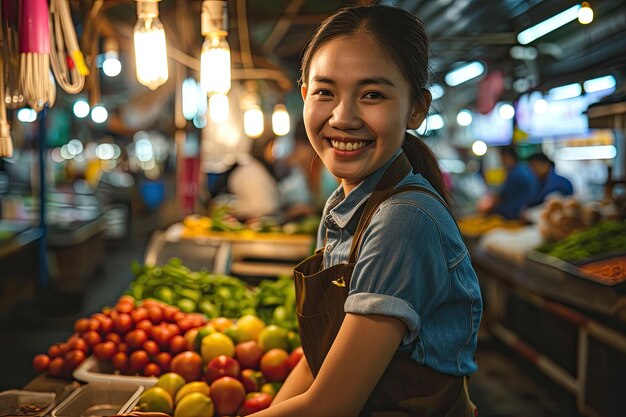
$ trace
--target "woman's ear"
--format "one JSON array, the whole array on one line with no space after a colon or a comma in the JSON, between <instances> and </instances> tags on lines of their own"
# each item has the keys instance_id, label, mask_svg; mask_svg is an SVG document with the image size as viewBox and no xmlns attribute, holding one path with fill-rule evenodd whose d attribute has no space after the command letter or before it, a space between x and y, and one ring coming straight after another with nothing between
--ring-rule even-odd
<instances>
[{"instance_id":1,"label":"woman's ear","mask_svg":"<svg viewBox=\"0 0 626 417\"><path fill-rule=\"evenodd\" d=\"M430 107L432 101L432 97L430 91L426 89L421 90L423 96L422 100L416 100L412 108L411 114L407 123L407 129L416 129L420 127L423 122Z\"/></svg>"},{"instance_id":2,"label":"woman's ear","mask_svg":"<svg viewBox=\"0 0 626 417\"><path fill-rule=\"evenodd\" d=\"M301 89L301 94L303 101L305 100L307 91L307 87L306 84L302 84Z\"/></svg>"}]
</instances>

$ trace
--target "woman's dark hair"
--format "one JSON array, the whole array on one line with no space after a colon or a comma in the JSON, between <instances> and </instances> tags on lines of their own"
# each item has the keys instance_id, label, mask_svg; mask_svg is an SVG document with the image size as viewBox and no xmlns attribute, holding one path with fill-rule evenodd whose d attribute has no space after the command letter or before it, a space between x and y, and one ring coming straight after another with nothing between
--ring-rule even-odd
<instances>
[{"instance_id":1,"label":"woman's dark hair","mask_svg":"<svg viewBox=\"0 0 626 417\"><path fill-rule=\"evenodd\" d=\"M423 107L423 114L427 113L430 102L424 96L430 93L425 89L430 77L429 62L429 44L428 35L424 25L417 17L399 8L380 5L352 7L343 8L323 21L303 51L300 84L307 83L311 59L321 47L337 37L361 34L368 34L379 43L381 49L387 53L409 84L412 103L419 102ZM443 198L447 202L449 198L436 157L429 147L421 140L406 132L403 148L415 172L423 175Z\"/></svg>"},{"instance_id":2,"label":"woman's dark hair","mask_svg":"<svg viewBox=\"0 0 626 417\"><path fill-rule=\"evenodd\" d=\"M499 148L500 154L504 156L505 155L511 157L514 161L519 161L519 156L517 152L513 146L507 145Z\"/></svg>"}]
</instances>

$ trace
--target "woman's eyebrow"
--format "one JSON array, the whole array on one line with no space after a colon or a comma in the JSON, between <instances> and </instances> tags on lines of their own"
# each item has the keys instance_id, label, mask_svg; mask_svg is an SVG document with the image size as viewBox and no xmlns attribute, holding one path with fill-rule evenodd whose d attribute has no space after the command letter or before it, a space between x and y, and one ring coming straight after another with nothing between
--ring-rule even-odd
<instances>
[{"instance_id":1,"label":"woman's eyebrow","mask_svg":"<svg viewBox=\"0 0 626 417\"><path fill-rule=\"evenodd\" d=\"M381 76L373 76L375 77L370 77L358 80L357 83L359 85L368 85L373 84L384 85L392 87L396 87L396 85L389 79L385 77ZM331 78L323 76L314 76L311 78L311 82L317 82L331 84L336 84L336 81Z\"/></svg>"}]
</instances>

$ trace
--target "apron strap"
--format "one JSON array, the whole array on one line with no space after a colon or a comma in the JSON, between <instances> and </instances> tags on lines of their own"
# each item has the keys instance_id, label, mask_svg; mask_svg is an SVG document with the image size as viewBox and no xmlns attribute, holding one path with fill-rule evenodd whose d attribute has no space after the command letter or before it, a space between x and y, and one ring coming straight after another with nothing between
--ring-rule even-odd
<instances>
[{"instance_id":1,"label":"apron strap","mask_svg":"<svg viewBox=\"0 0 626 417\"><path fill-rule=\"evenodd\" d=\"M350 251L349 263L355 263L358 257L358 253L363 239L364 233L379 205L384 201L393 195L409 191L422 192L430 195L443 205L454 220L454 216L447 204L438 194L425 187L417 185L408 185L394 190L395 185L403 179L412 167L403 152L386 170L366 204L353 238ZM389 173L388 179L384 177Z\"/></svg>"},{"instance_id":2,"label":"apron strap","mask_svg":"<svg viewBox=\"0 0 626 417\"><path fill-rule=\"evenodd\" d=\"M386 200L397 184L410 172L412 172L412 167L403 151L383 173L370 197L369 198L361 215L352 243L350 251L349 263L355 263L358 249L360 245L360 237L371 220L371 216L382 202Z\"/></svg>"}]
</instances>

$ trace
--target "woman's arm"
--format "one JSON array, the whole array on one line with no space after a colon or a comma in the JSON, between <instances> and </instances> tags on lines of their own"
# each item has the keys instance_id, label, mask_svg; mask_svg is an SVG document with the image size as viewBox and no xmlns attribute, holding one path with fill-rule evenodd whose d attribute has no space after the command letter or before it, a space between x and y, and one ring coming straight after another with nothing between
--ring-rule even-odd
<instances>
[{"instance_id":1,"label":"woman's arm","mask_svg":"<svg viewBox=\"0 0 626 417\"><path fill-rule=\"evenodd\" d=\"M317 376L309 389L304 393L279 403L266 410L253 414L254 417L309 416L315 417L324 415L341 416L357 416L394 355L406 330L405 324L398 319L386 316L346 314L343 324Z\"/></svg>"},{"instance_id":2,"label":"woman's arm","mask_svg":"<svg viewBox=\"0 0 626 417\"><path fill-rule=\"evenodd\" d=\"M278 393L272 402L272 406L282 402L307 391L313 382L314 378L309 367L305 356L303 356L290 374Z\"/></svg>"}]
</instances>

